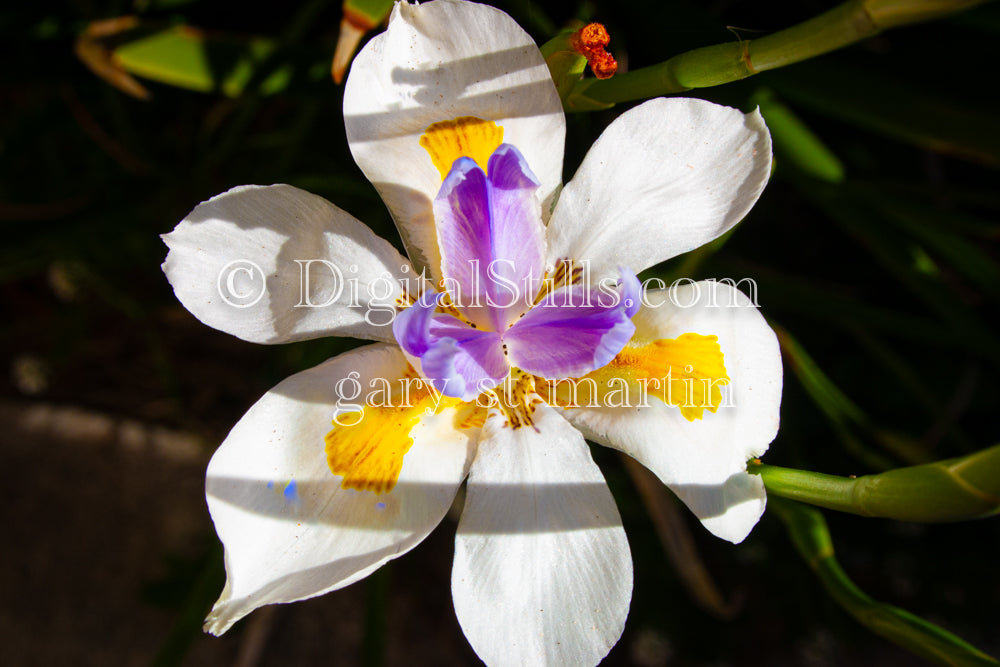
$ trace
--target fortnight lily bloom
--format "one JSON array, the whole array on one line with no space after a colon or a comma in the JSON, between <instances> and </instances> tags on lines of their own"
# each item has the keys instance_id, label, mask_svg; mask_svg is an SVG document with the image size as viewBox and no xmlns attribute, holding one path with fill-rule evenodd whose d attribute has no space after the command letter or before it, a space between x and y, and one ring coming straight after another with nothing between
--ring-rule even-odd
<instances>
[{"instance_id":1,"label":"fortnight lily bloom","mask_svg":"<svg viewBox=\"0 0 1000 667\"><path fill-rule=\"evenodd\" d=\"M380 192L402 233L412 264L361 223L323 199L286 185L239 187L200 204L164 239L171 250L163 267L181 302L204 323L250 341L273 344L334 334L379 340L286 379L262 397L235 426L209 463L206 490L210 511L226 551L227 583L205 626L217 635L261 605L296 601L347 586L414 547L441 521L465 480L468 493L457 534L451 587L458 619L473 648L487 664L596 664L621 637L633 587L631 557L617 508L583 438L626 452L654 471L715 535L736 543L744 539L765 509L762 481L746 472L746 461L763 453L777 431L782 371L775 337L746 295L723 283L690 283L679 288L642 290L634 273L714 239L735 225L756 201L770 173L770 138L760 116L690 99L654 99L619 116L592 147L573 179L560 190L565 122L560 102L537 46L507 15L491 7L450 0L395 5L387 32L370 41L352 64L344 101L348 143L359 166Z\"/></svg>"}]
</instances>

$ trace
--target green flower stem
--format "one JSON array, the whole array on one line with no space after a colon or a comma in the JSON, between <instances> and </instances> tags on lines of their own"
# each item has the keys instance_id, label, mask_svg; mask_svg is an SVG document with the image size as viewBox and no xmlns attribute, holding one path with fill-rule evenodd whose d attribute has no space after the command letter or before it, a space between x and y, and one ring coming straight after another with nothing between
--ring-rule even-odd
<instances>
[{"instance_id":1,"label":"green flower stem","mask_svg":"<svg viewBox=\"0 0 1000 667\"><path fill-rule=\"evenodd\" d=\"M680 54L660 64L621 74L606 80L586 79L580 82L566 100L566 110L583 111L606 107L615 103L677 93L692 89L714 86L742 79L767 70L782 67L832 51L897 26L934 19L980 4L986 0L850 0L824 13L797 25L762 38L704 47Z\"/></svg>"},{"instance_id":2,"label":"green flower stem","mask_svg":"<svg viewBox=\"0 0 1000 667\"><path fill-rule=\"evenodd\" d=\"M877 517L919 522L944 522L980 518L1000 512L1000 444L964 457L898 469L854 478L842 477L751 462L748 472L761 475L770 496L779 496L827 508L869 517Z\"/></svg>"},{"instance_id":3,"label":"green flower stem","mask_svg":"<svg viewBox=\"0 0 1000 667\"><path fill-rule=\"evenodd\" d=\"M832 540L824 518L818 510L780 498L770 498L768 506L785 524L797 550L817 575L826 591L840 607L873 632L920 656L939 664L953 666L997 666L997 661L955 635L900 608L874 600L853 583L836 560Z\"/></svg>"}]
</instances>

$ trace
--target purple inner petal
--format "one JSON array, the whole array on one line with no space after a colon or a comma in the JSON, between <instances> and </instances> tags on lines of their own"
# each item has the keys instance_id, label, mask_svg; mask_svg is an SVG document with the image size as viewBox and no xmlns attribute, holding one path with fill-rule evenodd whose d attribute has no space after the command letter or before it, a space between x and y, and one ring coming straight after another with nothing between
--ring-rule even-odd
<instances>
[{"instance_id":1,"label":"purple inner petal","mask_svg":"<svg viewBox=\"0 0 1000 667\"><path fill-rule=\"evenodd\" d=\"M403 350L421 359L422 371L442 393L468 401L503 381L512 365L531 373L554 379L582 376L609 363L629 341L636 330L630 319L639 309L642 287L634 273L622 267L619 285L602 285L597 290L580 284L555 290L533 309L530 304L541 283L545 249L544 228L535 194L539 183L515 147L503 144L491 155L486 173L471 158L456 159L434 203L445 287L465 318L437 312L436 295L430 294L397 316L393 331Z\"/></svg>"},{"instance_id":2,"label":"purple inner petal","mask_svg":"<svg viewBox=\"0 0 1000 667\"><path fill-rule=\"evenodd\" d=\"M473 328L449 315L437 315L431 327L431 335L437 340L422 358L423 373L433 380L435 385L443 394L465 400L471 400L485 390L497 386L507 375L509 371L499 334Z\"/></svg>"},{"instance_id":3,"label":"purple inner petal","mask_svg":"<svg viewBox=\"0 0 1000 667\"><path fill-rule=\"evenodd\" d=\"M582 376L609 363L631 339L635 329L619 294L610 294L596 290L587 290L580 285L559 289L532 309L504 334L510 363L523 370L546 378L557 379Z\"/></svg>"},{"instance_id":4,"label":"purple inner petal","mask_svg":"<svg viewBox=\"0 0 1000 667\"><path fill-rule=\"evenodd\" d=\"M458 158L445 180L434 203L434 208L446 287L464 315L479 327L502 332L521 314L528 309L541 281L545 250L544 231L539 204L535 196L539 183L516 148L505 143L495 151L488 164L488 176L469 158Z\"/></svg>"},{"instance_id":5,"label":"purple inner petal","mask_svg":"<svg viewBox=\"0 0 1000 667\"><path fill-rule=\"evenodd\" d=\"M393 332L400 345L407 353L420 358L423 373L442 394L466 400L470 400L486 389L494 387L504 379L509 371L503 352L499 333L474 328L450 315L435 313L437 294L427 293L409 308L398 314L393 324Z\"/></svg>"},{"instance_id":6,"label":"purple inner petal","mask_svg":"<svg viewBox=\"0 0 1000 667\"><path fill-rule=\"evenodd\" d=\"M408 308L397 314L392 324L394 336L403 350L412 355L418 357L424 355L433 342L430 333L430 327L437 305L438 293L429 291L423 294L417 301Z\"/></svg>"}]
</instances>

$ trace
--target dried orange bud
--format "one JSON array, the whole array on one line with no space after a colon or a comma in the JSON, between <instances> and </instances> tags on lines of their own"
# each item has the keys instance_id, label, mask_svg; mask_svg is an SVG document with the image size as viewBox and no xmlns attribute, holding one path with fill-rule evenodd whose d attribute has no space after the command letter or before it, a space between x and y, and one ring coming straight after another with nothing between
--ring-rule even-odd
<instances>
[{"instance_id":1,"label":"dried orange bud","mask_svg":"<svg viewBox=\"0 0 1000 667\"><path fill-rule=\"evenodd\" d=\"M591 69L598 79L607 79L615 74L618 66L614 57L605 50L610 41L610 36L604 25L597 23L590 23L573 34L570 38L571 47L586 58Z\"/></svg>"},{"instance_id":2,"label":"dried orange bud","mask_svg":"<svg viewBox=\"0 0 1000 667\"><path fill-rule=\"evenodd\" d=\"M610 36L604 25L597 23L591 23L586 25L572 35L570 39L572 47L583 55L587 55L590 51L597 50L603 50L610 42Z\"/></svg>"},{"instance_id":3,"label":"dried orange bud","mask_svg":"<svg viewBox=\"0 0 1000 667\"><path fill-rule=\"evenodd\" d=\"M609 53L604 50L599 53L595 54L592 58L588 58L588 63L596 78L601 79L606 79L611 77L617 72L618 64L614 57Z\"/></svg>"}]
</instances>

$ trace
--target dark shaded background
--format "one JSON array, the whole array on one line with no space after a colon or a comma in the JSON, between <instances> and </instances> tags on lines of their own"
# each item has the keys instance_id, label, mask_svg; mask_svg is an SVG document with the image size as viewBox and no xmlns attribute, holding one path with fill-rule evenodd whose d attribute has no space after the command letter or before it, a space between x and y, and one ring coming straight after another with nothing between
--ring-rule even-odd
<instances>
[{"instance_id":1,"label":"dark shaded background","mask_svg":"<svg viewBox=\"0 0 1000 667\"><path fill-rule=\"evenodd\" d=\"M201 618L222 587L221 554L203 500L203 473L211 451L254 400L279 380L356 344L330 339L264 348L202 326L177 303L159 267L166 251L159 239L198 202L238 184L287 182L327 197L399 245L390 218L350 157L344 135L340 87L304 73L329 65L340 17L339 3L109 2L79 0L63 4L9 3L0 11L4 68L0 78L0 347L0 456L3 544L0 554L0 662L12 665L99 665L476 664L450 607L449 577L455 521L449 518L424 544L362 583L314 600L257 612L220 640L199 633ZM848 178L836 185L803 173L777 143L775 176L757 207L721 250L695 265L670 264L658 274L684 269L693 277L754 278L764 314L796 339L865 417L845 420L829 401L806 392L787 356L782 428L765 461L837 474L854 474L968 453L995 443L1000 339L994 312L998 303L998 116L992 103L1000 10L992 4L947 20L894 30L834 54L697 94L747 110L763 85L794 111L842 160ZM620 506L635 557L635 592L626 632L606 665L766 665L919 664L917 659L864 630L828 599L772 515L738 548L715 539L686 513L683 521L734 614L726 621L702 609L665 557L646 508L617 456L594 448ZM996 519L937 527L828 514L840 561L861 589L946 627L991 654L1000 653L999 531ZM184 23L214 30L279 37L285 44L268 67L291 61L297 74L282 94L231 99L149 83L151 101L133 100L93 75L73 56L73 41L90 21L139 11L148 25ZM822 1L533 3L497 2L542 42L553 25L591 16L609 25L618 59L634 69L699 46L746 38L787 27L833 6ZM569 116L565 174L569 177L594 138L626 105L609 112Z\"/></svg>"}]
</instances>

